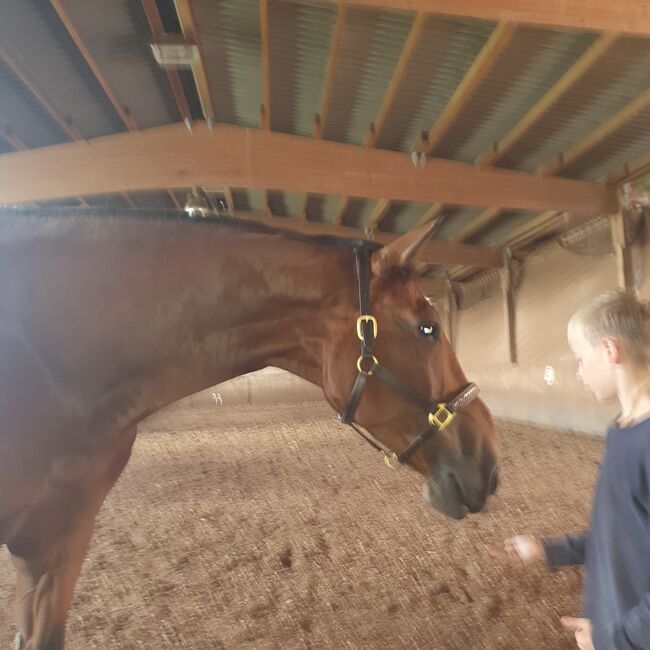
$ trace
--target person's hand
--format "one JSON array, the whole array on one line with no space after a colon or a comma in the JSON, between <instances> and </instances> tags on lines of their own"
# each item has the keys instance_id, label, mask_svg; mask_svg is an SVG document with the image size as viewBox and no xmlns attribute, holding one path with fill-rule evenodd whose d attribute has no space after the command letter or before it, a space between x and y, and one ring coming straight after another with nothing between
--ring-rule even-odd
<instances>
[{"instance_id":1,"label":"person's hand","mask_svg":"<svg viewBox=\"0 0 650 650\"><path fill-rule=\"evenodd\" d=\"M506 539L502 547L493 545L487 548L488 552L491 556L504 563L518 565L531 563L544 560L545 554L542 544L537 539L530 535L518 535L511 538Z\"/></svg>"},{"instance_id":2,"label":"person's hand","mask_svg":"<svg viewBox=\"0 0 650 650\"><path fill-rule=\"evenodd\" d=\"M595 650L594 648L592 636L592 625L590 620L585 618L561 617L561 622L565 629L574 633L577 645L580 650Z\"/></svg>"}]
</instances>

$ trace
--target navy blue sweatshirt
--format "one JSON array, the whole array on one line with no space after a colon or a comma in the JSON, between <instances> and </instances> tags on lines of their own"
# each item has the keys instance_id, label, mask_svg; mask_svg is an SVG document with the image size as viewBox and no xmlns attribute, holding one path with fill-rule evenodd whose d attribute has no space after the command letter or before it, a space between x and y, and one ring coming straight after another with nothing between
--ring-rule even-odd
<instances>
[{"instance_id":1,"label":"navy blue sweatshirt","mask_svg":"<svg viewBox=\"0 0 650 650\"><path fill-rule=\"evenodd\" d=\"M590 530L586 533L543 542L548 564L552 567L585 563L585 579L584 596L585 616L591 620L593 627L593 639L595 650L650 650L650 418L627 428L610 428L607 433L604 456L599 475L591 515Z\"/></svg>"}]
</instances>

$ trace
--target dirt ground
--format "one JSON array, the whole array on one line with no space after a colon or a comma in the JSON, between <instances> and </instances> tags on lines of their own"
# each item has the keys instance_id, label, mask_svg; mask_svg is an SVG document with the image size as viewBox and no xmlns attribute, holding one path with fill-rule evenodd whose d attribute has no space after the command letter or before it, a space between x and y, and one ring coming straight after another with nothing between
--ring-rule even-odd
<instances>
[{"instance_id":1,"label":"dirt ground","mask_svg":"<svg viewBox=\"0 0 650 650\"><path fill-rule=\"evenodd\" d=\"M502 569L486 554L485 546L517 532L550 535L585 527L603 440L504 421L498 423L501 445L502 483L487 512L458 522L447 520L424 504L420 494L420 478L409 470L390 471L376 453L339 422L327 404L313 403L231 407L176 408L162 412L143 423L130 463L98 516L97 531L77 589L68 627L68 648L325 649L518 649L575 648L572 638L560 629L559 615L580 615L581 572L577 569L559 571ZM0 648L8 648L15 632L10 619L13 577L5 547L0 548Z\"/></svg>"}]
</instances>

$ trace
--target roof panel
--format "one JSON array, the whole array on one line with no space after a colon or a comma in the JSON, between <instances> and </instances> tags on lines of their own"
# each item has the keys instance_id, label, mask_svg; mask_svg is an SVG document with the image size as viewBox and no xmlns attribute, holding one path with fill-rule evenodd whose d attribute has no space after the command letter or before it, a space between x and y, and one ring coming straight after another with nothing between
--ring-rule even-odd
<instances>
[{"instance_id":1,"label":"roof panel","mask_svg":"<svg viewBox=\"0 0 650 650\"><path fill-rule=\"evenodd\" d=\"M446 105L482 47L489 37L494 25L490 22L475 20L465 20L461 21L434 16L427 20L398 89L397 95L377 141L377 146L395 150L408 151L420 132L429 130Z\"/></svg>"},{"instance_id":2,"label":"roof panel","mask_svg":"<svg viewBox=\"0 0 650 650\"><path fill-rule=\"evenodd\" d=\"M80 33L85 44L111 88L123 106L127 107L139 127L144 128L162 125L180 119L166 76L154 60L150 46L151 32L142 9L141 3L128 0L112 0L108 2L89 2L85 0L62 0L72 22Z\"/></svg>"},{"instance_id":3,"label":"roof panel","mask_svg":"<svg viewBox=\"0 0 650 650\"><path fill-rule=\"evenodd\" d=\"M104 93L88 67L81 58L77 49L50 3L37 0L3 0L0 4L0 42L30 79L62 115L68 116L84 137L95 137L123 130L121 122L106 99Z\"/></svg>"},{"instance_id":4,"label":"roof panel","mask_svg":"<svg viewBox=\"0 0 650 650\"><path fill-rule=\"evenodd\" d=\"M30 148L50 145L68 141L68 137L60 128L56 122L49 116L23 84L15 77L10 69L0 60L0 123L10 127L13 133L25 146Z\"/></svg>"},{"instance_id":5,"label":"roof panel","mask_svg":"<svg viewBox=\"0 0 650 650\"><path fill-rule=\"evenodd\" d=\"M384 11L379 12L360 7L350 7L347 11L347 16L334 78L333 90L325 124L324 138L360 145L370 124L376 117L388 87L413 20L412 14Z\"/></svg>"},{"instance_id":6,"label":"roof panel","mask_svg":"<svg viewBox=\"0 0 650 650\"><path fill-rule=\"evenodd\" d=\"M331 45L331 40L336 17L335 5L320 7L302 4L292 0L273 2L269 5L270 59L271 114L271 129L311 137L315 116L320 110Z\"/></svg>"},{"instance_id":7,"label":"roof panel","mask_svg":"<svg viewBox=\"0 0 650 650\"><path fill-rule=\"evenodd\" d=\"M255 0L195 0L192 5L195 19L199 26L199 33L205 58L206 73L215 110L215 120L249 127L257 127L260 123L260 109L263 99L262 92L261 47L259 13L259 2Z\"/></svg>"},{"instance_id":8,"label":"roof panel","mask_svg":"<svg viewBox=\"0 0 650 650\"><path fill-rule=\"evenodd\" d=\"M650 87L650 39L623 38L613 44L606 56L595 65L568 91L554 105L521 139L499 163L500 166L514 167L528 171L533 171L550 162L561 152L565 152Z\"/></svg>"},{"instance_id":9,"label":"roof panel","mask_svg":"<svg viewBox=\"0 0 650 650\"><path fill-rule=\"evenodd\" d=\"M519 27L489 73L485 76L451 128L434 151L434 155L471 163L486 149L505 135L556 82L569 67L577 60L596 38L595 34Z\"/></svg>"}]
</instances>

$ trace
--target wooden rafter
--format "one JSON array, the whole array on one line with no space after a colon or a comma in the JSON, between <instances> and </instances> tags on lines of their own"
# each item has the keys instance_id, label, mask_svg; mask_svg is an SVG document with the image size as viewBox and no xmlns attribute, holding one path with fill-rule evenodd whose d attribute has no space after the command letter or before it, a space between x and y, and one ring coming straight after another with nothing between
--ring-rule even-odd
<instances>
[{"instance_id":1,"label":"wooden rafter","mask_svg":"<svg viewBox=\"0 0 650 650\"><path fill-rule=\"evenodd\" d=\"M650 107L650 89L648 89L633 101L622 109L562 155L559 160L553 162L543 167L541 172L545 174L556 174L577 160L588 151L606 138L641 111Z\"/></svg>"},{"instance_id":2,"label":"wooden rafter","mask_svg":"<svg viewBox=\"0 0 650 650\"><path fill-rule=\"evenodd\" d=\"M477 164L493 164L536 122L550 109L552 105L584 75L603 55L611 46L618 36L617 34L607 33L600 36L584 54L580 57L508 133L491 147L484 151L476 160ZM454 239L458 241L465 240L490 224L500 213L501 209L497 207L491 207L486 209L456 235Z\"/></svg>"},{"instance_id":3,"label":"wooden rafter","mask_svg":"<svg viewBox=\"0 0 650 650\"><path fill-rule=\"evenodd\" d=\"M370 148L374 147L379 138L387 117L395 100L400 85L414 51L420 39L427 17L424 13L418 13L414 19L407 37L405 41L397 64L377 115L370 127L364 139L364 146ZM368 228L375 230L389 207L389 201L382 198L373 211L368 221ZM342 217L342 210L338 211L337 218ZM347 207L348 200L343 206Z\"/></svg>"},{"instance_id":4,"label":"wooden rafter","mask_svg":"<svg viewBox=\"0 0 650 650\"><path fill-rule=\"evenodd\" d=\"M381 198L376 203L370 215L367 220L365 227L369 230L374 231L377 229L379 223L386 213L391 201L387 199Z\"/></svg>"},{"instance_id":5,"label":"wooden rafter","mask_svg":"<svg viewBox=\"0 0 650 650\"><path fill-rule=\"evenodd\" d=\"M468 70L440 115L429 131L427 143L427 154L430 155L459 114L478 86L492 68L501 54L510 42L515 31L515 25L503 22L497 25ZM436 213L443 207L437 203L432 206Z\"/></svg>"},{"instance_id":6,"label":"wooden rafter","mask_svg":"<svg viewBox=\"0 0 650 650\"><path fill-rule=\"evenodd\" d=\"M573 179L546 177L498 168L483 168L445 159L431 159L424 168L414 169L403 153L373 149L323 140L317 141L287 134L256 130L224 124L212 131L203 123L196 123L191 133L181 124L163 126L132 133L123 133L85 141L40 148L34 151L7 154L0 157L0 202L18 202L49 199L79 194L88 195L119 191L133 191L167 187L208 186L260 188L398 200L473 205L499 205L505 208L527 210L552 209L571 212L588 217L611 213L617 209L616 193L612 188ZM230 152L228 156L215 155L223 151ZM277 151L284 153L278 160Z\"/></svg>"},{"instance_id":7,"label":"wooden rafter","mask_svg":"<svg viewBox=\"0 0 650 650\"><path fill-rule=\"evenodd\" d=\"M337 15L333 34L320 108L320 112L316 115L312 135L313 139L321 139L324 131L325 123L328 117L329 106L333 89L336 69L340 53L344 28L347 20L347 14L343 0L338 0L338 4ZM307 207L309 200L309 193L305 192L302 197L299 218L307 219Z\"/></svg>"},{"instance_id":8,"label":"wooden rafter","mask_svg":"<svg viewBox=\"0 0 650 650\"><path fill-rule=\"evenodd\" d=\"M118 99L107 79L100 69L90 51L86 45L74 23L60 0L50 0L52 5L73 41L104 91L109 100L128 130L135 130L137 127L133 118L125 107Z\"/></svg>"},{"instance_id":9,"label":"wooden rafter","mask_svg":"<svg viewBox=\"0 0 650 650\"><path fill-rule=\"evenodd\" d=\"M268 0L259 0L260 27L262 64L263 98L263 119L262 128L271 129L271 90L270 67L269 17L269 9Z\"/></svg>"},{"instance_id":10,"label":"wooden rafter","mask_svg":"<svg viewBox=\"0 0 650 650\"><path fill-rule=\"evenodd\" d=\"M575 0L571 2L564 0L529 0L525 2L518 0L466 0L344 0L348 6L363 6L382 9L405 11L417 11L463 17L469 17L528 24L603 31L609 30L638 35L650 35L650 11L645 0L620 0L616 3L609 0Z\"/></svg>"},{"instance_id":11,"label":"wooden rafter","mask_svg":"<svg viewBox=\"0 0 650 650\"><path fill-rule=\"evenodd\" d=\"M72 140L81 140L82 136L76 127L72 124L70 119L60 113L40 90L18 63L6 50L0 47L0 59L11 69L13 73L22 83L50 117L54 120L67 136Z\"/></svg>"},{"instance_id":12,"label":"wooden rafter","mask_svg":"<svg viewBox=\"0 0 650 650\"><path fill-rule=\"evenodd\" d=\"M174 68L170 67L166 67L165 69L170 85L181 119L192 121L191 113L178 71ZM150 28L154 41L162 41L166 34L155 0L141 0L142 6Z\"/></svg>"},{"instance_id":13,"label":"wooden rafter","mask_svg":"<svg viewBox=\"0 0 650 650\"><path fill-rule=\"evenodd\" d=\"M484 247L465 244L451 244L447 242L436 240L431 240L424 244L418 256L418 262L432 265L467 264L471 263L480 268L495 268L501 265L503 252L498 248ZM324 234L356 239L365 239L365 233L361 230L319 222L310 222L301 220L276 217L271 217L264 221L272 226L309 234ZM373 240L384 245L396 239L398 235L381 232L377 232ZM258 220L262 217L257 213L249 213L236 211L234 217L245 219Z\"/></svg>"},{"instance_id":14,"label":"wooden rafter","mask_svg":"<svg viewBox=\"0 0 650 650\"><path fill-rule=\"evenodd\" d=\"M171 189L167 189L167 192L173 204L176 209L180 210L182 209L180 204L175 194Z\"/></svg>"},{"instance_id":15,"label":"wooden rafter","mask_svg":"<svg viewBox=\"0 0 650 650\"><path fill-rule=\"evenodd\" d=\"M192 69L203 114L205 118L212 124L215 120L215 113L207 76L205 65L205 59L194 17L191 4L191 0L174 0L179 20L183 34L188 42L197 46L199 54L198 60L192 65Z\"/></svg>"},{"instance_id":16,"label":"wooden rafter","mask_svg":"<svg viewBox=\"0 0 650 650\"><path fill-rule=\"evenodd\" d=\"M419 13L415 16L408 35L405 41L397 64L379 110L373 124L373 128L371 132L370 139L366 142L366 146L374 146L379 138L385 124L386 119L393 105L399 88L412 57L414 51L420 40L421 35L427 19L426 13Z\"/></svg>"},{"instance_id":17,"label":"wooden rafter","mask_svg":"<svg viewBox=\"0 0 650 650\"><path fill-rule=\"evenodd\" d=\"M476 160L476 164L493 164L536 122L551 108L553 104L583 76L602 56L610 47L619 35L607 33L600 36L591 46L562 76L544 95L538 102L534 104L512 129L496 143L484 151Z\"/></svg>"},{"instance_id":18,"label":"wooden rafter","mask_svg":"<svg viewBox=\"0 0 650 650\"><path fill-rule=\"evenodd\" d=\"M484 210L456 233L454 235L452 239L455 241L463 241L467 239L478 232L492 222L501 211L501 207L489 207Z\"/></svg>"},{"instance_id":19,"label":"wooden rafter","mask_svg":"<svg viewBox=\"0 0 650 650\"><path fill-rule=\"evenodd\" d=\"M443 204L438 202L432 203L418 219L413 228L416 228L423 225L436 218L441 218L441 212L443 208Z\"/></svg>"},{"instance_id":20,"label":"wooden rafter","mask_svg":"<svg viewBox=\"0 0 650 650\"><path fill-rule=\"evenodd\" d=\"M342 196L339 205L332 221L333 225L338 225L342 224L343 219L345 212L349 206L350 200L349 196Z\"/></svg>"},{"instance_id":21,"label":"wooden rafter","mask_svg":"<svg viewBox=\"0 0 650 650\"><path fill-rule=\"evenodd\" d=\"M449 128L454 122L469 99L474 93L478 85L490 70L500 55L510 42L515 30L515 25L505 22L500 22L496 27L484 45L443 110L429 131L427 154L431 154Z\"/></svg>"}]
</instances>

